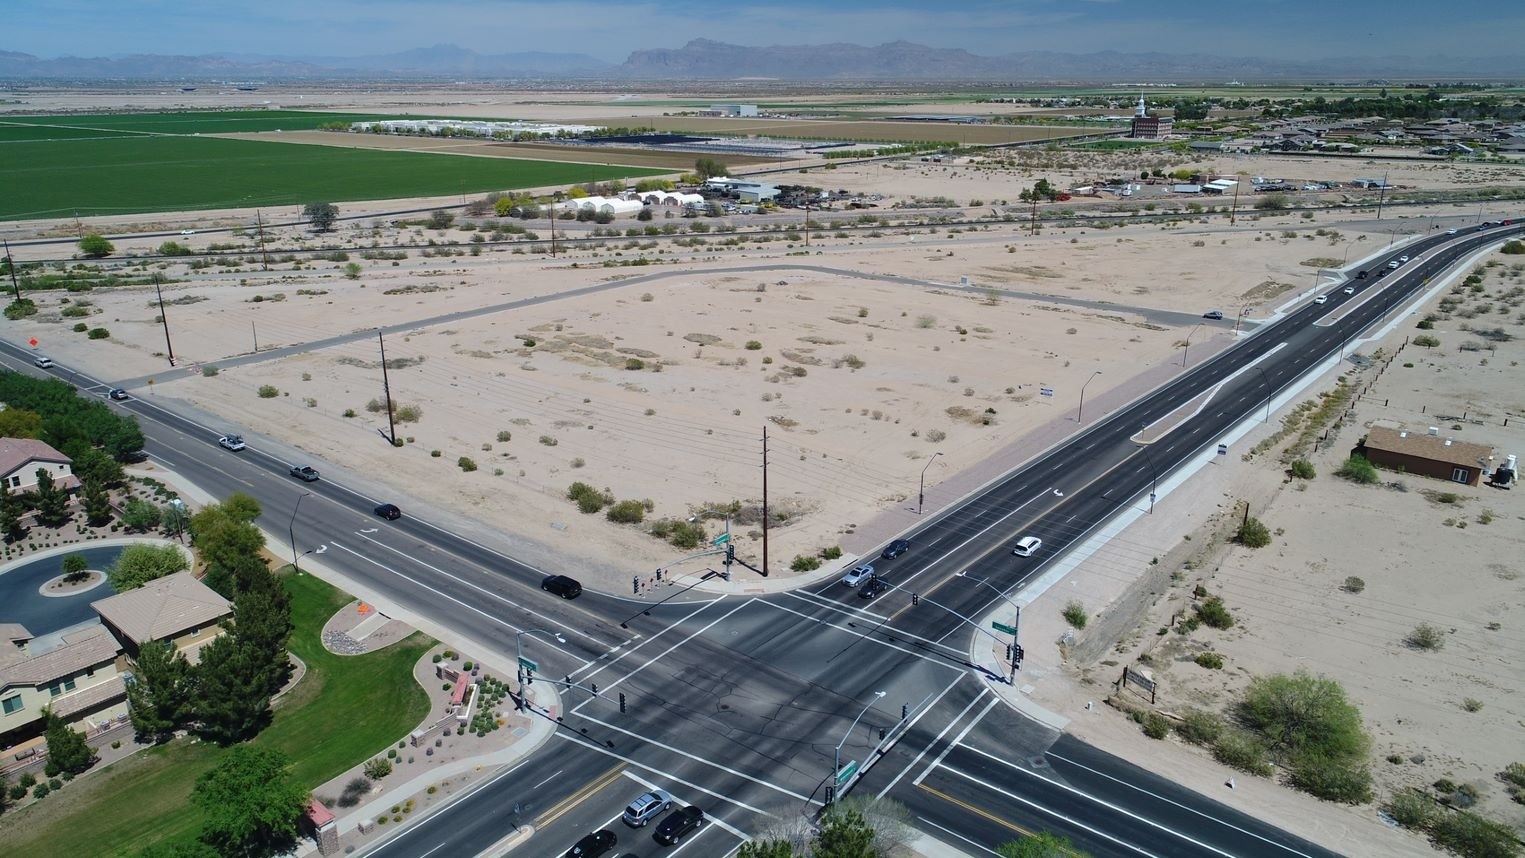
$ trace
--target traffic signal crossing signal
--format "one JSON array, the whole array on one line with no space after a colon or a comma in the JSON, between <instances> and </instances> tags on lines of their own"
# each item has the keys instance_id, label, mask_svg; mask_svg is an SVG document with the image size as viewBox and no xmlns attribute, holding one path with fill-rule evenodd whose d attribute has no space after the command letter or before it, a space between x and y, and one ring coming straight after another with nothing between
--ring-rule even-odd
<instances>
[{"instance_id":1,"label":"traffic signal crossing signal","mask_svg":"<svg viewBox=\"0 0 1525 858\"><path fill-rule=\"evenodd\" d=\"M621 713L625 713L627 709L626 696L622 691L618 696L619 710Z\"/></svg>"},{"instance_id":2,"label":"traffic signal crossing signal","mask_svg":"<svg viewBox=\"0 0 1525 858\"><path fill-rule=\"evenodd\" d=\"M919 594L913 591L911 595L912 605L919 605Z\"/></svg>"}]
</instances>

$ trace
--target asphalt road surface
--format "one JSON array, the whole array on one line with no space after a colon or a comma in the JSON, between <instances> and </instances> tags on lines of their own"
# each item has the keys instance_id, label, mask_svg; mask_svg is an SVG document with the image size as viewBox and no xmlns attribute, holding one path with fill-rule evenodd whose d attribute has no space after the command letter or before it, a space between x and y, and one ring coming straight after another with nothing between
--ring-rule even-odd
<instances>
[{"instance_id":1,"label":"asphalt road surface","mask_svg":"<svg viewBox=\"0 0 1525 858\"><path fill-rule=\"evenodd\" d=\"M1353 296L1334 286L1326 305L1310 303L1094 425L909 534L910 552L876 564L893 589L869 603L836 582L764 598L685 595L658 607L594 591L565 602L537 589L543 573L405 506L403 520L385 523L370 512L378 502L329 479L304 484L287 476L288 463L257 448L231 454L214 445L220 432L144 399L116 404L142 418L149 454L218 497L242 490L261 502L268 531L291 534L297 548L439 625L493 646L511 662L517 634L529 629L554 629L566 642L524 636L523 647L541 666L540 682L568 678L557 735L531 759L404 831L371 855L473 854L525 822L536 826L532 854L556 854L588 831L609 827L634 854L725 854L742 836L815 815L837 776L856 793L901 799L928 832L977 855L1031 830L1056 830L1095 855L1326 855L1333 854L1010 713L990 691L1001 678L970 662L970 623L1111 517L1147 497L1151 486L1369 327L1453 261L1522 228L1515 226L1452 237L1436 235L1391 252L1414 259L1389 277L1356 281ZM647 836L613 821L627 800L653 784L704 808L712 823L677 847L658 850ZM1208 405L1145 449L1130 439L1144 426L1214 387ZM1032 558L1013 558L1010 543L1024 533L1043 537L1044 548ZM0 357L31 372L27 350L5 343ZM97 394L116 384L49 370Z\"/></svg>"}]
</instances>

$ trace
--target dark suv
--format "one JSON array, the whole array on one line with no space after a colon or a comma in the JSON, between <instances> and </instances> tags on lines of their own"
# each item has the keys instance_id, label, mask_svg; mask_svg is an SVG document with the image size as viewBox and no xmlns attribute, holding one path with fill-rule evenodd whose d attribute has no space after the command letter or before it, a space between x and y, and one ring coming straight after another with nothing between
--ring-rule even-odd
<instances>
[{"instance_id":1,"label":"dark suv","mask_svg":"<svg viewBox=\"0 0 1525 858\"><path fill-rule=\"evenodd\" d=\"M897 539L888 544L883 551L881 555L883 559L893 559L905 553L909 550L910 544L906 539Z\"/></svg>"},{"instance_id":2,"label":"dark suv","mask_svg":"<svg viewBox=\"0 0 1525 858\"><path fill-rule=\"evenodd\" d=\"M581 594L583 588L579 582L569 577L560 575L551 575L542 580L542 589L565 599L572 599Z\"/></svg>"},{"instance_id":3,"label":"dark suv","mask_svg":"<svg viewBox=\"0 0 1525 858\"><path fill-rule=\"evenodd\" d=\"M566 854L566 858L597 858L604 855L617 844L617 837L611 830L602 830L583 836Z\"/></svg>"},{"instance_id":4,"label":"dark suv","mask_svg":"<svg viewBox=\"0 0 1525 858\"><path fill-rule=\"evenodd\" d=\"M676 845L684 835L699 828L703 824L704 814L700 808L691 805L671 811L657 827L653 835L656 841L664 845Z\"/></svg>"}]
</instances>

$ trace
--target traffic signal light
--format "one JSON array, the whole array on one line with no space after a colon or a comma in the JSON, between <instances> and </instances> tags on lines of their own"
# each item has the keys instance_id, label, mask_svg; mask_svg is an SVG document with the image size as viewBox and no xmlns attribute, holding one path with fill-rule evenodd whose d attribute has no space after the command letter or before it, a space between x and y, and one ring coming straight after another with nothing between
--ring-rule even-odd
<instances>
[{"instance_id":1,"label":"traffic signal light","mask_svg":"<svg viewBox=\"0 0 1525 858\"><path fill-rule=\"evenodd\" d=\"M1013 662L1017 665L1020 665L1024 658L1024 648L1018 644L1012 647Z\"/></svg>"},{"instance_id":2,"label":"traffic signal light","mask_svg":"<svg viewBox=\"0 0 1525 858\"><path fill-rule=\"evenodd\" d=\"M909 715L909 708L908 704L902 704L902 721L908 720Z\"/></svg>"},{"instance_id":3,"label":"traffic signal light","mask_svg":"<svg viewBox=\"0 0 1525 858\"><path fill-rule=\"evenodd\" d=\"M919 594L913 591L911 595L912 605L919 605Z\"/></svg>"},{"instance_id":4,"label":"traffic signal light","mask_svg":"<svg viewBox=\"0 0 1525 858\"><path fill-rule=\"evenodd\" d=\"M735 562L735 546L731 543L727 543L725 547L726 550L725 555L725 562L728 564Z\"/></svg>"},{"instance_id":5,"label":"traffic signal light","mask_svg":"<svg viewBox=\"0 0 1525 858\"><path fill-rule=\"evenodd\" d=\"M525 675L525 685L528 686L532 684L534 680L534 672L526 670Z\"/></svg>"},{"instance_id":6,"label":"traffic signal light","mask_svg":"<svg viewBox=\"0 0 1525 858\"><path fill-rule=\"evenodd\" d=\"M591 690L594 695L598 695L598 687L596 682L591 682Z\"/></svg>"},{"instance_id":7,"label":"traffic signal light","mask_svg":"<svg viewBox=\"0 0 1525 858\"><path fill-rule=\"evenodd\" d=\"M621 713L625 713L627 708L626 696L622 691L618 696L619 710Z\"/></svg>"},{"instance_id":8,"label":"traffic signal light","mask_svg":"<svg viewBox=\"0 0 1525 858\"><path fill-rule=\"evenodd\" d=\"M835 786L832 784L828 784L825 789L825 805L830 806L834 804L835 796Z\"/></svg>"}]
</instances>

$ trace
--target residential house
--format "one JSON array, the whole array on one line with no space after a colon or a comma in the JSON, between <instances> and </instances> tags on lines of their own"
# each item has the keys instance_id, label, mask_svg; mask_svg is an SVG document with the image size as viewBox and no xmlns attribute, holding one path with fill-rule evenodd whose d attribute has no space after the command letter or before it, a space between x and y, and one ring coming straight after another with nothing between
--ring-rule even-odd
<instances>
[{"instance_id":1,"label":"residential house","mask_svg":"<svg viewBox=\"0 0 1525 858\"><path fill-rule=\"evenodd\" d=\"M195 579L191 573L183 572L153 580L141 587L94 602L91 606L117 640L127 658L135 659L142 646L151 642L172 645L195 664L200 647L223 632L222 622L232 616L232 605L214 590Z\"/></svg>"},{"instance_id":2,"label":"residential house","mask_svg":"<svg viewBox=\"0 0 1525 858\"><path fill-rule=\"evenodd\" d=\"M9 748L40 736L45 730L45 710L71 723L83 721L87 733L108 725L126 715L125 687L118 663L119 647L107 629L94 624L52 638L53 646L33 652L26 629L16 624L6 624L6 637L12 641L0 651L0 745Z\"/></svg>"},{"instance_id":3,"label":"residential house","mask_svg":"<svg viewBox=\"0 0 1525 858\"><path fill-rule=\"evenodd\" d=\"M72 460L43 441L32 439L0 438L0 482L13 493L26 492L35 489L37 484L36 474L37 470L46 470L51 476L55 485L72 492L80 486L79 479L72 474Z\"/></svg>"},{"instance_id":4,"label":"residential house","mask_svg":"<svg viewBox=\"0 0 1525 858\"><path fill-rule=\"evenodd\" d=\"M1416 432L1403 427L1378 424L1373 426L1356 450L1377 466L1477 487L1483 470L1493 458L1493 448L1489 445L1466 442L1440 436L1437 428L1431 427L1428 433Z\"/></svg>"}]
</instances>

